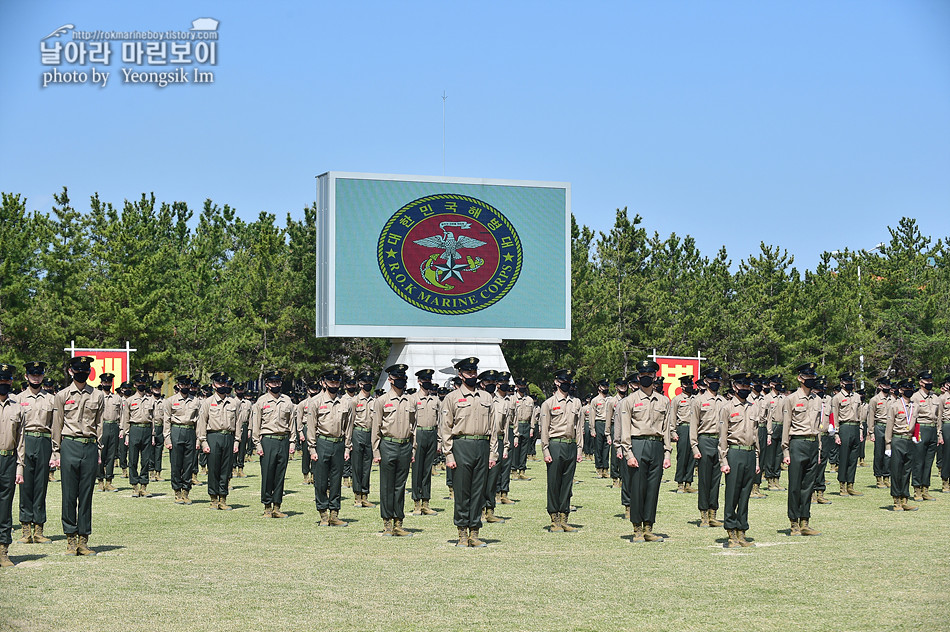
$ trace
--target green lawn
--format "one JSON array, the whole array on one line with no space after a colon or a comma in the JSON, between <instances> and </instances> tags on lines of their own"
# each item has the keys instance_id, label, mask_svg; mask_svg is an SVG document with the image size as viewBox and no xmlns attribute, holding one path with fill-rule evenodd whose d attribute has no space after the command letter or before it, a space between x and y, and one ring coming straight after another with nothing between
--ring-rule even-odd
<instances>
[{"instance_id":1,"label":"green lawn","mask_svg":"<svg viewBox=\"0 0 950 632\"><path fill-rule=\"evenodd\" d=\"M209 511L205 486L192 490L193 506L175 506L169 482L150 484L154 499L133 499L123 478L120 493L95 493L93 547L101 552L94 558L67 557L59 519L60 484L50 484L48 534L55 542L43 545L12 544L10 554L19 567L0 571L0 629L33 630L351 630L836 630L950 629L950 558L947 554L950 495L942 495L913 513L891 513L889 491L873 489L872 467L859 468L857 487L867 495L858 499L829 494L833 505L813 507L812 524L824 532L817 538L788 538L784 491L751 503L749 534L757 549L722 550L723 529L699 529L695 495L671 494L672 482L662 484L656 531L669 536L664 544L630 544L631 524L623 520L618 491L594 476L593 461L579 464L571 523L583 527L576 534L546 532L544 463L529 462L532 481L513 481L511 497L520 502L498 510L509 522L482 528L488 549L456 549L451 500L445 500L445 476L434 478L434 517L406 517L413 538L381 538L378 509L356 509L346 488L341 517L351 522L348 528L317 528L312 488L302 483L299 459L289 465L283 520L262 520L257 462L250 464L229 498L235 512ZM828 490L838 490L831 474Z\"/></svg>"}]
</instances>

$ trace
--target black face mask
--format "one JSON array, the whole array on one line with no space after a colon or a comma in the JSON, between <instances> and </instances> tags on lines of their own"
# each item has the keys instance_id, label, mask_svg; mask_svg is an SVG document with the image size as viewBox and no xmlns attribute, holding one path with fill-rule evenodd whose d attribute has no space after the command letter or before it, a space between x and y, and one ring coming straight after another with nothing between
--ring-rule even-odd
<instances>
[{"instance_id":1,"label":"black face mask","mask_svg":"<svg viewBox=\"0 0 950 632\"><path fill-rule=\"evenodd\" d=\"M361 389L363 392L370 393L372 389L372 385L370 384L363 384L362 386L361 384Z\"/></svg>"},{"instance_id":2,"label":"black face mask","mask_svg":"<svg viewBox=\"0 0 950 632\"><path fill-rule=\"evenodd\" d=\"M517 391L520 395L524 395L527 393L527 389L523 388L518 388Z\"/></svg>"},{"instance_id":3,"label":"black face mask","mask_svg":"<svg viewBox=\"0 0 950 632\"><path fill-rule=\"evenodd\" d=\"M463 379L463 381L465 385L470 387L474 387L477 385L478 381L477 377L468 377Z\"/></svg>"},{"instance_id":4,"label":"black face mask","mask_svg":"<svg viewBox=\"0 0 950 632\"><path fill-rule=\"evenodd\" d=\"M144 385L136 385L135 388L138 392L143 392L145 391L147 387Z\"/></svg>"},{"instance_id":5,"label":"black face mask","mask_svg":"<svg viewBox=\"0 0 950 632\"><path fill-rule=\"evenodd\" d=\"M73 371L73 377L74 381L78 383L85 383L88 379L91 371Z\"/></svg>"},{"instance_id":6,"label":"black face mask","mask_svg":"<svg viewBox=\"0 0 950 632\"><path fill-rule=\"evenodd\" d=\"M127 397L132 396L134 393L134 389L125 389L123 392L123 394Z\"/></svg>"},{"instance_id":7,"label":"black face mask","mask_svg":"<svg viewBox=\"0 0 950 632\"><path fill-rule=\"evenodd\" d=\"M842 386L842 390L849 393L853 390L854 385L852 384L843 384Z\"/></svg>"},{"instance_id":8,"label":"black face mask","mask_svg":"<svg viewBox=\"0 0 950 632\"><path fill-rule=\"evenodd\" d=\"M270 385L269 384L268 389L271 393L278 394L281 392L282 385Z\"/></svg>"},{"instance_id":9,"label":"black face mask","mask_svg":"<svg viewBox=\"0 0 950 632\"><path fill-rule=\"evenodd\" d=\"M333 387L327 386L326 389L329 394L334 395L338 393L340 389L339 387Z\"/></svg>"},{"instance_id":10,"label":"black face mask","mask_svg":"<svg viewBox=\"0 0 950 632\"><path fill-rule=\"evenodd\" d=\"M753 385L752 389L756 391L756 393L760 393L762 390L762 385Z\"/></svg>"},{"instance_id":11,"label":"black face mask","mask_svg":"<svg viewBox=\"0 0 950 632\"><path fill-rule=\"evenodd\" d=\"M622 395L625 395L629 389L625 386L617 388L617 392Z\"/></svg>"},{"instance_id":12,"label":"black face mask","mask_svg":"<svg viewBox=\"0 0 950 632\"><path fill-rule=\"evenodd\" d=\"M931 383L923 383L922 386L923 389L927 391L929 391L933 388L933 384Z\"/></svg>"},{"instance_id":13,"label":"black face mask","mask_svg":"<svg viewBox=\"0 0 950 632\"><path fill-rule=\"evenodd\" d=\"M815 389L818 384L818 380L814 378L809 378L804 380L803 384L806 388L811 389Z\"/></svg>"},{"instance_id":14,"label":"black face mask","mask_svg":"<svg viewBox=\"0 0 950 632\"><path fill-rule=\"evenodd\" d=\"M655 380L654 376L645 375L638 377L638 382L641 387L649 387L653 385Z\"/></svg>"},{"instance_id":15,"label":"black face mask","mask_svg":"<svg viewBox=\"0 0 950 632\"><path fill-rule=\"evenodd\" d=\"M100 390L104 392L109 392L112 388L103 384L100 384L99 389ZM37 388L41 385L35 385L35 386L31 384L31 387L35 387Z\"/></svg>"},{"instance_id":16,"label":"black face mask","mask_svg":"<svg viewBox=\"0 0 950 632\"><path fill-rule=\"evenodd\" d=\"M720 388L720 383L716 382L708 382L707 385L708 390L714 393L717 393Z\"/></svg>"},{"instance_id":17,"label":"black face mask","mask_svg":"<svg viewBox=\"0 0 950 632\"><path fill-rule=\"evenodd\" d=\"M736 389L735 393L738 398L742 399L747 399L751 393L751 389Z\"/></svg>"},{"instance_id":18,"label":"black face mask","mask_svg":"<svg viewBox=\"0 0 950 632\"><path fill-rule=\"evenodd\" d=\"M902 394L904 398L909 399L913 396L915 390L911 389L902 389L901 394Z\"/></svg>"},{"instance_id":19,"label":"black face mask","mask_svg":"<svg viewBox=\"0 0 950 632\"><path fill-rule=\"evenodd\" d=\"M694 393L694 389L691 387L684 387L682 390L683 393L687 395L691 395Z\"/></svg>"},{"instance_id":20,"label":"black face mask","mask_svg":"<svg viewBox=\"0 0 950 632\"><path fill-rule=\"evenodd\" d=\"M11 391L12 388L12 384L0 384L0 395L8 395Z\"/></svg>"},{"instance_id":21,"label":"black face mask","mask_svg":"<svg viewBox=\"0 0 950 632\"><path fill-rule=\"evenodd\" d=\"M488 383L483 387L486 392L490 393L494 393L497 385L493 383Z\"/></svg>"},{"instance_id":22,"label":"black face mask","mask_svg":"<svg viewBox=\"0 0 950 632\"><path fill-rule=\"evenodd\" d=\"M232 390L232 387L226 386L219 386L221 387L216 387L215 389L218 394L225 395L230 394Z\"/></svg>"},{"instance_id":23,"label":"black face mask","mask_svg":"<svg viewBox=\"0 0 950 632\"><path fill-rule=\"evenodd\" d=\"M399 378L393 380L393 386L398 389L402 390L406 388L407 384L407 378Z\"/></svg>"},{"instance_id":24,"label":"black face mask","mask_svg":"<svg viewBox=\"0 0 950 632\"><path fill-rule=\"evenodd\" d=\"M420 382L419 385L422 388L428 391L431 391L435 389L433 389L433 385L431 381L428 381L424 382Z\"/></svg>"},{"instance_id":25,"label":"black face mask","mask_svg":"<svg viewBox=\"0 0 950 632\"><path fill-rule=\"evenodd\" d=\"M346 392L351 396L356 394L359 388L355 387L348 387L347 389L346 387Z\"/></svg>"}]
</instances>

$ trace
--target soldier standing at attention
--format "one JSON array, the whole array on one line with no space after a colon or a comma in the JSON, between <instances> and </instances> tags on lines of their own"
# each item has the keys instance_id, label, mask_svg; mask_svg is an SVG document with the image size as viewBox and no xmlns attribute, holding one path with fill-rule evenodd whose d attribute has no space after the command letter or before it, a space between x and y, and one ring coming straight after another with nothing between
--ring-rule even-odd
<instances>
[{"instance_id":1,"label":"soldier standing at attention","mask_svg":"<svg viewBox=\"0 0 950 632\"><path fill-rule=\"evenodd\" d=\"M751 394L746 400L753 405L752 413L757 429L757 445L764 446L769 442L769 432L768 423L769 411L762 385L766 382L766 376L759 374L752 374ZM761 491L762 474L760 468L753 474L753 483L750 498L755 499L764 499L768 496ZM761 459L756 460L761 464Z\"/></svg>"},{"instance_id":2,"label":"soldier standing at attention","mask_svg":"<svg viewBox=\"0 0 950 632\"><path fill-rule=\"evenodd\" d=\"M194 463L194 453L196 449L196 425L198 409L194 405L190 390L192 378L183 375L176 378L178 393L164 401L164 421L163 432L165 447L169 452L171 485L175 493L175 504L192 504L189 494L191 489Z\"/></svg>"},{"instance_id":3,"label":"soldier standing at attention","mask_svg":"<svg viewBox=\"0 0 950 632\"><path fill-rule=\"evenodd\" d=\"M783 401L785 396L782 392L784 387L782 374L777 374L768 378L770 389L764 399L765 406L767 410L766 424L768 439L764 445L760 442L760 449L762 453L760 465L767 483L767 491L786 491L780 484L782 454L780 448L782 442L783 414L784 406Z\"/></svg>"},{"instance_id":4,"label":"soldier standing at attention","mask_svg":"<svg viewBox=\"0 0 950 632\"><path fill-rule=\"evenodd\" d=\"M307 421L310 406L313 399L323 390L318 380L307 380L307 397L298 402L295 407L295 422L298 429L298 440L301 446L309 444L307 433L308 432ZM309 458L301 458L301 468L304 484L313 484L314 480L312 463L314 462Z\"/></svg>"},{"instance_id":5,"label":"soldier standing at attention","mask_svg":"<svg viewBox=\"0 0 950 632\"><path fill-rule=\"evenodd\" d=\"M153 425L151 447L151 455L149 461L150 481L161 481L165 480L161 477L164 442L163 432L164 422L164 415L163 396L161 390L163 384L163 380L156 380L151 382L150 387L152 397L155 402L155 406L153 412Z\"/></svg>"},{"instance_id":6,"label":"soldier standing at attention","mask_svg":"<svg viewBox=\"0 0 950 632\"><path fill-rule=\"evenodd\" d=\"M239 444L239 448L238 452L235 456L235 471L234 475L238 478L245 478L244 469L244 465L249 443L249 425L252 406L252 401L247 394L246 385L242 382L237 384L234 388L235 395L239 401L239 406L237 416L237 425Z\"/></svg>"},{"instance_id":7,"label":"soldier standing at attention","mask_svg":"<svg viewBox=\"0 0 950 632\"><path fill-rule=\"evenodd\" d=\"M660 367L653 361L643 361L637 364L637 375L628 377L628 384L636 383L640 388L626 397L620 404L620 447L628 468L630 503L630 518L634 529L633 542L663 542L663 537L653 533L659 492L663 469L670 468L671 442L665 404L653 387L656 373Z\"/></svg>"},{"instance_id":8,"label":"soldier standing at attention","mask_svg":"<svg viewBox=\"0 0 950 632\"><path fill-rule=\"evenodd\" d=\"M811 502L815 502L819 504L832 504L832 501L825 498L824 494L826 490L826 475L827 467L831 462L832 448L834 444L834 434L835 430L830 424L831 404L831 397L826 393L827 381L826 376L819 376L815 391L820 401L819 444L819 460L815 488L815 495Z\"/></svg>"},{"instance_id":9,"label":"soldier standing at attention","mask_svg":"<svg viewBox=\"0 0 950 632\"><path fill-rule=\"evenodd\" d=\"M498 464L500 469L498 481L496 488L496 502L505 505L515 504L509 497L512 465L513 443L515 439L514 424L514 399L512 395L513 389L509 383L510 373L501 371L496 388L504 404L505 414L503 422L504 445L509 448L503 454Z\"/></svg>"},{"instance_id":10,"label":"soldier standing at attention","mask_svg":"<svg viewBox=\"0 0 950 632\"><path fill-rule=\"evenodd\" d=\"M791 525L789 536L821 534L809 526L810 512L810 498L814 490L818 473L819 451L819 436L822 413L822 402L814 391L818 386L815 363L804 363L797 368L799 388L785 398L783 412L783 434L782 439L783 461L788 467L788 516Z\"/></svg>"},{"instance_id":11,"label":"soldier standing at attention","mask_svg":"<svg viewBox=\"0 0 950 632\"><path fill-rule=\"evenodd\" d=\"M353 399L341 395L342 370L335 368L324 371L321 375L321 392L309 398L306 415L307 441L309 459L312 463L312 474L316 508L320 515L319 526L347 526L346 522L338 518L341 507L343 468L344 462L350 460L352 445L352 433L355 404Z\"/></svg>"},{"instance_id":12,"label":"soldier standing at attention","mask_svg":"<svg viewBox=\"0 0 950 632\"><path fill-rule=\"evenodd\" d=\"M115 461L119 442L119 422L125 402L122 396L112 392L114 380L114 375L110 373L99 374L99 388L104 394L103 430L102 435L102 448L100 452L100 463L98 469L99 491L117 492L118 490L112 483L114 476Z\"/></svg>"},{"instance_id":13,"label":"soldier standing at attention","mask_svg":"<svg viewBox=\"0 0 950 632\"><path fill-rule=\"evenodd\" d=\"M359 391L358 381L355 376L344 375L343 386L344 384L344 394L341 396L346 400L352 403L355 409L356 398ZM352 445L351 447L351 458L344 461L343 468L343 483L345 487L352 488Z\"/></svg>"},{"instance_id":14,"label":"soldier standing at attention","mask_svg":"<svg viewBox=\"0 0 950 632\"><path fill-rule=\"evenodd\" d=\"M736 373L731 376L733 396L719 408L720 424L719 447L721 472L726 475L725 494L724 527L729 538L724 548L734 548L755 546L744 537L748 528L748 507L755 474L759 471L759 428L752 409L755 405L748 401L752 393L750 387L753 377L752 373Z\"/></svg>"},{"instance_id":15,"label":"soldier standing at attention","mask_svg":"<svg viewBox=\"0 0 950 632\"><path fill-rule=\"evenodd\" d=\"M120 423L119 438L128 447L129 479L133 489L132 497L152 497L147 491L148 480L148 454L151 450L151 442L153 434L153 411L156 403L148 391L148 378L143 374L138 374L133 379L136 392L128 398L127 405L123 408Z\"/></svg>"},{"instance_id":16,"label":"soldier standing at attention","mask_svg":"<svg viewBox=\"0 0 950 632\"><path fill-rule=\"evenodd\" d=\"M910 480L914 463L914 446L913 442L914 430L917 423L918 408L915 402L917 398L912 379L905 379L897 384L900 396L889 404L884 439L886 456L890 457L891 494L894 504L893 511L916 511L918 507L908 504Z\"/></svg>"},{"instance_id":17,"label":"soldier standing at attention","mask_svg":"<svg viewBox=\"0 0 950 632\"><path fill-rule=\"evenodd\" d=\"M22 418L25 451L22 466L23 481L19 488L19 516L23 533L19 543L47 543L52 541L42 534L47 519L46 506L46 497L49 480L49 467L52 451L51 434L53 418L53 396L45 392L42 388L46 365L42 362L29 362L26 366L27 387L18 397Z\"/></svg>"},{"instance_id":18,"label":"soldier standing at attention","mask_svg":"<svg viewBox=\"0 0 950 632\"><path fill-rule=\"evenodd\" d=\"M92 529L92 498L99 457L98 444L102 430L102 417L104 410L104 395L87 384L94 358L87 356L75 356L69 360L68 371L72 379L70 385L58 392L54 398L51 466L61 467L62 515L63 532L67 535L67 554L82 555L94 555L95 551L88 547L88 539Z\"/></svg>"},{"instance_id":19,"label":"soldier standing at attention","mask_svg":"<svg viewBox=\"0 0 950 632\"><path fill-rule=\"evenodd\" d=\"M887 413L891 402L890 391L890 380L886 377L877 378L877 393L869 400L866 416L866 423L870 441L874 444L873 455L873 470L876 480L876 487L880 489L890 488L890 477L889 458L885 454L885 445L884 436L887 420Z\"/></svg>"},{"instance_id":20,"label":"soldier standing at attention","mask_svg":"<svg viewBox=\"0 0 950 632\"><path fill-rule=\"evenodd\" d=\"M584 428L580 400L569 395L574 373L567 368L555 372L554 377L556 392L541 405L540 429L541 445L547 467L547 508L551 521L550 532L572 532L578 530L568 523L576 464L583 460Z\"/></svg>"},{"instance_id":21,"label":"soldier standing at attention","mask_svg":"<svg viewBox=\"0 0 950 632\"><path fill-rule=\"evenodd\" d=\"M372 434L374 463L379 464L380 478L380 509L384 527L382 536L411 536L410 532L403 529L405 488L415 449L416 412L414 398L405 393L408 365L396 364L384 369L389 376L390 389L374 401L373 429Z\"/></svg>"},{"instance_id":22,"label":"soldier standing at attention","mask_svg":"<svg viewBox=\"0 0 950 632\"><path fill-rule=\"evenodd\" d=\"M939 418L937 422L941 424L942 434L944 441L940 449L942 452L942 457L940 471L942 482L942 493L950 493L950 443L947 439L950 434L950 376L946 376L943 380L941 388L941 394L938 400L939 408Z\"/></svg>"},{"instance_id":23,"label":"soldier standing at attention","mask_svg":"<svg viewBox=\"0 0 950 632\"><path fill-rule=\"evenodd\" d=\"M589 436L592 443L596 470L599 478L609 478L609 451L608 435L606 434L607 422L613 415L613 398L608 394L609 384L608 379L603 379L598 382L598 394L591 400L590 405L593 421Z\"/></svg>"},{"instance_id":24,"label":"soldier standing at attention","mask_svg":"<svg viewBox=\"0 0 950 632\"><path fill-rule=\"evenodd\" d=\"M707 392L695 398L692 405L692 414L690 422L690 440L694 458L698 463L698 508L701 514L700 527L719 527L723 525L716 517L719 504L719 489L721 481L721 473L719 465L719 407L725 403L725 399L717 393L720 388L722 371L717 366L703 371L702 376L706 384Z\"/></svg>"},{"instance_id":25,"label":"soldier standing at attention","mask_svg":"<svg viewBox=\"0 0 950 632\"><path fill-rule=\"evenodd\" d=\"M831 406L831 414L834 415L836 430L835 442L839 447L839 464L838 468L839 496L863 496L863 494L855 490L854 485L862 432L860 415L861 405L861 397L854 392L854 375L850 372L844 372L839 376L841 389L832 399Z\"/></svg>"},{"instance_id":26,"label":"soldier standing at attention","mask_svg":"<svg viewBox=\"0 0 950 632\"><path fill-rule=\"evenodd\" d=\"M264 506L263 518L286 518L286 514L280 511L289 455L295 451L295 441L297 433L294 417L294 405L288 395L282 393L282 375L277 372L269 372L264 379L268 391L262 395L253 406L251 423L253 440L261 465L261 501Z\"/></svg>"},{"instance_id":27,"label":"soldier standing at attention","mask_svg":"<svg viewBox=\"0 0 950 632\"><path fill-rule=\"evenodd\" d=\"M479 539L480 520L487 481L487 472L496 465L497 435L493 432L491 416L491 394L478 388L478 357L469 357L454 364L463 383L444 398L442 409L442 444L446 459L446 467L454 472L454 522L458 530L458 547L483 547L487 544Z\"/></svg>"},{"instance_id":28,"label":"soldier standing at attention","mask_svg":"<svg viewBox=\"0 0 950 632\"><path fill-rule=\"evenodd\" d=\"M681 392L672 398L669 412L670 418L669 423L672 430L672 440L677 444L677 464L674 479L677 484L676 493L687 493L693 479L695 461L690 444L690 421L692 413L692 399L694 391L693 374L680 377Z\"/></svg>"},{"instance_id":29,"label":"soldier standing at attention","mask_svg":"<svg viewBox=\"0 0 950 632\"><path fill-rule=\"evenodd\" d=\"M14 566L8 555L9 546L12 542L12 511L13 499L16 486L24 483L25 445L23 431L23 414L17 396L13 394L13 374L16 368L8 364L0 364L0 567L10 567ZM24 525L24 536L29 532Z\"/></svg>"},{"instance_id":30,"label":"soldier standing at attention","mask_svg":"<svg viewBox=\"0 0 950 632\"><path fill-rule=\"evenodd\" d=\"M495 515L494 511L496 504L496 491L501 470L501 464L508 447L505 444L506 436L503 430L506 417L506 402L498 395L497 386L498 372L494 370L485 370L478 375L480 388L492 396L491 402L492 433L497 442L497 452L493 454L499 466L489 469L484 498L482 502L483 512L483 520L487 523L505 523L504 519Z\"/></svg>"},{"instance_id":31,"label":"soldier standing at attention","mask_svg":"<svg viewBox=\"0 0 950 632\"><path fill-rule=\"evenodd\" d=\"M621 453L619 440L620 436L619 411L620 402L628 395L628 386L625 376L615 380L615 391L613 407L613 415L609 422L609 429L608 433L612 439L611 444L614 447L610 451L611 456L610 461L610 474L614 488L621 488L622 484L621 479L626 470L626 465Z\"/></svg>"},{"instance_id":32,"label":"soldier standing at attention","mask_svg":"<svg viewBox=\"0 0 950 632\"><path fill-rule=\"evenodd\" d=\"M231 395L233 381L226 374L218 372L210 376L215 393L202 401L196 425L196 435L202 450L207 455L208 471L208 491L210 498L210 509L229 511L233 509L226 503L229 487L229 479L232 467L232 455L238 452L240 443L236 434L237 426L237 415L240 405L239 401Z\"/></svg>"},{"instance_id":33,"label":"soldier standing at attention","mask_svg":"<svg viewBox=\"0 0 950 632\"><path fill-rule=\"evenodd\" d=\"M517 426L517 434L514 440L514 448L513 467L516 471L515 480L532 480L526 476L526 466L529 442L534 440L534 426L533 422L535 402L533 397L529 395L526 378L520 377L515 379L516 391L514 402L515 422Z\"/></svg>"},{"instance_id":34,"label":"soldier standing at attention","mask_svg":"<svg viewBox=\"0 0 950 632\"><path fill-rule=\"evenodd\" d=\"M416 372L420 389L415 397L416 421L416 440L415 459L412 465L412 496L414 503L413 515L436 515L435 511L430 508L432 471L435 460L438 442L438 413L441 403L437 394L437 389L432 380L434 369L424 369Z\"/></svg>"},{"instance_id":35,"label":"soldier standing at attention","mask_svg":"<svg viewBox=\"0 0 950 632\"><path fill-rule=\"evenodd\" d=\"M352 487L354 495L354 506L371 508L375 505L368 501L368 494L370 490L370 479L373 461L372 431L373 425L372 415L374 398L372 392L374 378L369 372L362 372L357 377L360 389L355 397L352 439L353 448L351 456Z\"/></svg>"},{"instance_id":36,"label":"soldier standing at attention","mask_svg":"<svg viewBox=\"0 0 950 632\"><path fill-rule=\"evenodd\" d=\"M912 397L916 415L916 420L919 425L919 439L914 446L914 454L912 470L912 479L915 501L933 501L937 500L929 493L933 464L937 449L944 444L942 424L939 424L940 415L939 396L933 392L933 375L930 369L920 372L918 376L920 387Z\"/></svg>"}]
</instances>

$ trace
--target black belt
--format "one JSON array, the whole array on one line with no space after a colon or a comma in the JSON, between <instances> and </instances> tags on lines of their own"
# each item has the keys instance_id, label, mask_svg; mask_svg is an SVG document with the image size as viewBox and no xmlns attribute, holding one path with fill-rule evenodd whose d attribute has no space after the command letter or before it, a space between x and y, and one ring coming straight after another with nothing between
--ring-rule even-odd
<instances>
[{"instance_id":1,"label":"black belt","mask_svg":"<svg viewBox=\"0 0 950 632\"><path fill-rule=\"evenodd\" d=\"M652 441L663 441L663 437L659 436L632 436L631 439L647 440Z\"/></svg>"},{"instance_id":2,"label":"black belt","mask_svg":"<svg viewBox=\"0 0 950 632\"><path fill-rule=\"evenodd\" d=\"M850 425L856 425L854 426L860 425L861 422L855 421L841 421L840 423L839 421L839 426Z\"/></svg>"},{"instance_id":3,"label":"black belt","mask_svg":"<svg viewBox=\"0 0 950 632\"><path fill-rule=\"evenodd\" d=\"M817 440L817 437L814 435L796 435L788 437L791 440L800 440L811 441L813 442Z\"/></svg>"},{"instance_id":4,"label":"black belt","mask_svg":"<svg viewBox=\"0 0 950 632\"><path fill-rule=\"evenodd\" d=\"M233 435L234 433L233 431L229 430L210 430L209 429L208 434L222 434Z\"/></svg>"},{"instance_id":5,"label":"black belt","mask_svg":"<svg viewBox=\"0 0 950 632\"><path fill-rule=\"evenodd\" d=\"M698 436L718 436L719 433L715 432L710 433L708 432L706 433L698 433Z\"/></svg>"}]
</instances>

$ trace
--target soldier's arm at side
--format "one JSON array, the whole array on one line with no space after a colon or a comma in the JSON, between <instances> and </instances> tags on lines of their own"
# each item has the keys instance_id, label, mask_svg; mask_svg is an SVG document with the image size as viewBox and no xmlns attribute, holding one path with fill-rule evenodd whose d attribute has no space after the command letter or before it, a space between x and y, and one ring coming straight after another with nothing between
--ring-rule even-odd
<instances>
[{"instance_id":1,"label":"soldier's arm at side","mask_svg":"<svg viewBox=\"0 0 950 632\"><path fill-rule=\"evenodd\" d=\"M372 421L371 439L373 454L373 460L378 463L381 458L380 452L381 432L382 402L382 398L378 398L374 400L374 413Z\"/></svg>"},{"instance_id":2,"label":"soldier's arm at side","mask_svg":"<svg viewBox=\"0 0 950 632\"><path fill-rule=\"evenodd\" d=\"M719 421L718 428L719 426L718 448L720 459L720 468L722 472L729 472L728 455L728 419L726 418L725 409L721 408L718 414Z\"/></svg>"},{"instance_id":3,"label":"soldier's arm at side","mask_svg":"<svg viewBox=\"0 0 950 632\"><path fill-rule=\"evenodd\" d=\"M51 463L59 464L60 459L60 448L62 437L62 433L64 422L64 403L65 399L60 391L54 396L53 411L53 423L51 431L52 450L51 457Z\"/></svg>"},{"instance_id":4,"label":"soldier's arm at side","mask_svg":"<svg viewBox=\"0 0 950 632\"><path fill-rule=\"evenodd\" d=\"M782 442L781 447L783 451L783 460L787 463L790 458L789 441L790 443L790 430L792 415L792 401L790 397L786 397L783 401L783 410L782 414L783 418L782 435Z\"/></svg>"},{"instance_id":5,"label":"soldier's arm at side","mask_svg":"<svg viewBox=\"0 0 950 632\"><path fill-rule=\"evenodd\" d=\"M210 397L203 400L200 407L196 427L196 436L200 444L203 451L207 449L210 450L210 447L207 441L207 424L209 416L211 398Z\"/></svg>"},{"instance_id":6,"label":"soldier's arm at side","mask_svg":"<svg viewBox=\"0 0 950 632\"><path fill-rule=\"evenodd\" d=\"M260 454L262 450L261 439L261 410L258 402L256 402L252 405L251 418L251 425L252 439L255 451Z\"/></svg>"}]
</instances>

